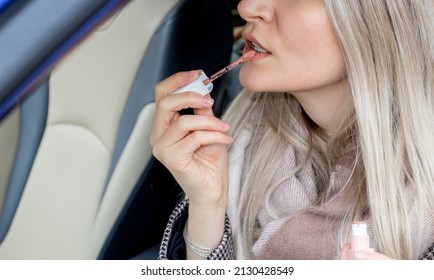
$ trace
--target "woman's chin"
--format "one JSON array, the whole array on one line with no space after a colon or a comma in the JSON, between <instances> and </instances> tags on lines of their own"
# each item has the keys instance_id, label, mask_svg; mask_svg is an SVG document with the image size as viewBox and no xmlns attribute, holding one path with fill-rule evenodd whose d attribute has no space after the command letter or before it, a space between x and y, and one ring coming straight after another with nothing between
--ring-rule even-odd
<instances>
[{"instance_id":1,"label":"woman's chin","mask_svg":"<svg viewBox=\"0 0 434 280\"><path fill-rule=\"evenodd\" d=\"M247 89L248 91L255 92L261 92L266 91L265 86L264 88L264 83L259 80L249 73L247 73L241 69L239 76L239 80L244 89Z\"/></svg>"}]
</instances>

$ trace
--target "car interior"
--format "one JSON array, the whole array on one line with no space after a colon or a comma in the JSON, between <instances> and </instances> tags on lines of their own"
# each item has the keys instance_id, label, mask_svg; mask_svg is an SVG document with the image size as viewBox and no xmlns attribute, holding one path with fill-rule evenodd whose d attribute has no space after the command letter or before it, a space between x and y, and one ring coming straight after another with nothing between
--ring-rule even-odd
<instances>
[{"instance_id":1,"label":"car interior","mask_svg":"<svg viewBox=\"0 0 434 280\"><path fill-rule=\"evenodd\" d=\"M30 1L10 0L0 2L0 99L0 259L156 259L161 238L170 213L183 194L173 177L152 155L149 139L153 121L155 84L178 71L201 69L210 75L226 66L240 54L243 44L239 34L243 22L236 13L237 0L74 0L62 1L36 0ZM214 110L219 117L241 88L238 82L237 71L233 72L215 81L211 95L216 100Z\"/></svg>"}]
</instances>

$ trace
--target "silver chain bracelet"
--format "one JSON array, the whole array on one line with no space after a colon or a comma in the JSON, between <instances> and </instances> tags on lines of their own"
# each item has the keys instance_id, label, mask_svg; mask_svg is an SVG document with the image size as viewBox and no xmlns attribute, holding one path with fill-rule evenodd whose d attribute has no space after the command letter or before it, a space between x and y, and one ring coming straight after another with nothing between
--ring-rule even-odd
<instances>
[{"instance_id":1,"label":"silver chain bracelet","mask_svg":"<svg viewBox=\"0 0 434 280\"><path fill-rule=\"evenodd\" d=\"M197 255L205 259L211 254L211 252L215 250L217 248L209 248L203 247L199 245L194 243L190 240L188 239L186 234L184 232L183 235L187 248L188 248Z\"/></svg>"}]
</instances>

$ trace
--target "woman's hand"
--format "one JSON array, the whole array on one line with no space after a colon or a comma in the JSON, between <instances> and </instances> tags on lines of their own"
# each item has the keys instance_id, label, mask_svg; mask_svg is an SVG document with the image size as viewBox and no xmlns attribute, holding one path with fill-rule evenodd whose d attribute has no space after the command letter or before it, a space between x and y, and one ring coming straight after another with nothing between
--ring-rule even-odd
<instances>
[{"instance_id":1,"label":"woman's hand","mask_svg":"<svg viewBox=\"0 0 434 280\"><path fill-rule=\"evenodd\" d=\"M226 200L227 174L227 144L232 143L232 138L225 134L229 130L229 125L214 116L212 110L213 101L209 95L203 97L200 93L191 92L172 94L176 89L193 81L199 77L201 71L190 71L177 73L157 84L155 88L156 110L153 129L151 136L151 143L154 155L172 174L190 199L190 204L202 207L212 207L218 205L225 207ZM180 115L178 111L187 108L194 108L195 115Z\"/></svg>"},{"instance_id":2,"label":"woman's hand","mask_svg":"<svg viewBox=\"0 0 434 280\"><path fill-rule=\"evenodd\" d=\"M154 124L150 139L154 155L172 174L189 198L189 216L185 231L191 241L204 247L211 248L217 247L223 235L227 200L228 167L227 160L227 146L233 139L226 134L230 126L214 116L212 110L213 101L209 95L203 97L200 93L191 92L171 94L177 89L193 81L199 77L201 71L179 72L157 84L155 89L156 105ZM180 115L178 111L187 108L193 108L195 115ZM188 248L187 253L188 260L202 258Z\"/></svg>"},{"instance_id":3,"label":"woman's hand","mask_svg":"<svg viewBox=\"0 0 434 280\"><path fill-rule=\"evenodd\" d=\"M384 255L374 251L366 250L357 251L354 255L355 258L349 258L350 243L346 243L343 247L341 254L341 259L344 260L351 260L349 259L356 260L390 260L392 259Z\"/></svg>"}]
</instances>

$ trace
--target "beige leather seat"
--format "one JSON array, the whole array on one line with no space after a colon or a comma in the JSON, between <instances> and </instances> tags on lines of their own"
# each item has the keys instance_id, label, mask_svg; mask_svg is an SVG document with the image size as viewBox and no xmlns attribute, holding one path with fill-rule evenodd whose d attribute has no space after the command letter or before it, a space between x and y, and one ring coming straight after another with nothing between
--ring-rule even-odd
<instances>
[{"instance_id":1,"label":"beige leather seat","mask_svg":"<svg viewBox=\"0 0 434 280\"><path fill-rule=\"evenodd\" d=\"M0 209L4 223L0 225L0 243L0 259L73 259L128 258L154 244L161 228L166 222L163 217L154 227L153 213L145 212L146 206L157 198L137 199L136 195L144 192L139 190L152 188L146 177L152 172L154 163L149 144L149 135L154 110L153 89L156 82L174 72L184 69L209 67L208 72L225 65L230 54L230 43L221 46L212 39L198 47L214 44L213 48L222 49L209 61L203 60L198 49L184 42L173 43L174 36L182 32L178 21L187 18L192 21L191 3L199 8L196 12L206 12L220 1L172 0L133 0L81 44L59 64L51 74L48 80L39 87L37 95L47 107L45 116L39 117L43 124L40 141L34 140L37 145L35 159L30 164L29 175L24 179L16 174L21 151L19 138L23 136L23 117L30 123L33 117L24 116L20 107L0 124L0 147L2 158L0 165ZM16 206L8 201L18 180L24 181ZM180 55L178 47L184 45L187 50L182 51L185 62L173 60ZM139 220L148 223L146 228L135 227ZM153 240L147 240L147 231L152 232ZM217 19L223 16L216 15L213 25L218 28ZM132 211L136 214L134 219L127 217ZM134 248L136 240L130 236L136 236L139 248ZM129 247L133 248L126 252L119 247ZM5 213L9 215L9 224L5 221ZM168 206L176 201L172 198ZM190 15L182 16L188 10ZM222 34L231 34L222 30Z\"/></svg>"}]
</instances>

